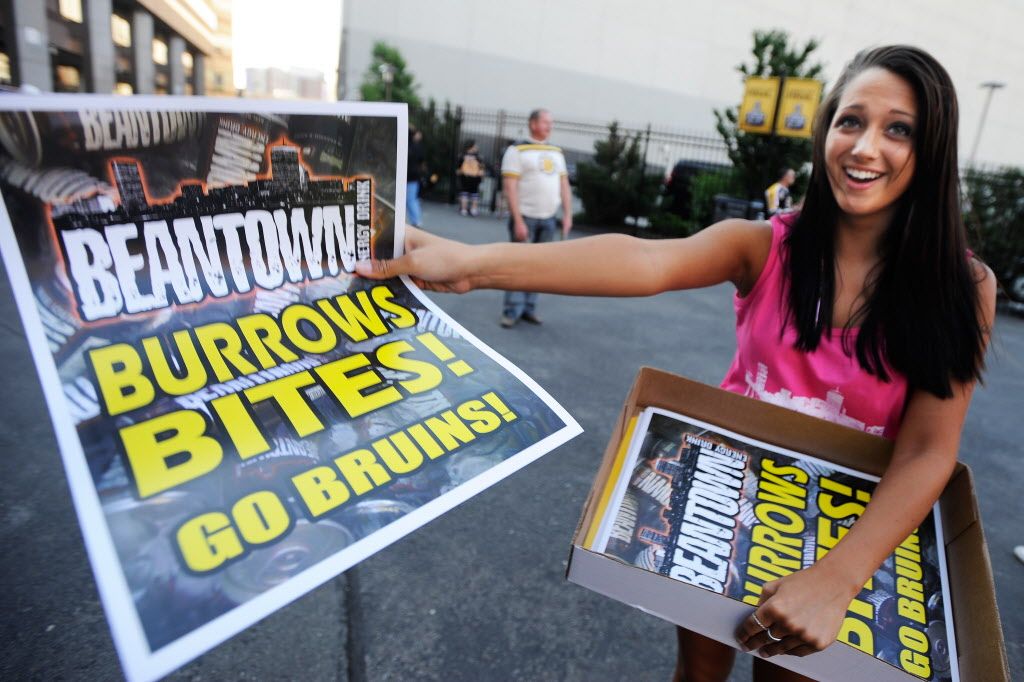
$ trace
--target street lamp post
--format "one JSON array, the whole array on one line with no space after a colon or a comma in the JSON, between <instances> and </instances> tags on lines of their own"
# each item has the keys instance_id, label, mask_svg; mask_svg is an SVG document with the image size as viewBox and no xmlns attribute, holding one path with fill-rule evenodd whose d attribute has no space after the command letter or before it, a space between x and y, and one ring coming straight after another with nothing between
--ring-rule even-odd
<instances>
[{"instance_id":1,"label":"street lamp post","mask_svg":"<svg viewBox=\"0 0 1024 682\"><path fill-rule=\"evenodd\" d=\"M973 168L975 164L976 156L982 133L991 101L994 91L1005 87L1005 83L993 81L981 83L980 87L988 89L978 128L969 159L969 167Z\"/></svg>"},{"instance_id":2,"label":"street lamp post","mask_svg":"<svg viewBox=\"0 0 1024 682\"><path fill-rule=\"evenodd\" d=\"M394 65L384 62L379 67L380 74L385 87L385 100L391 102L391 91L394 78L394 74L396 70Z\"/></svg>"}]
</instances>

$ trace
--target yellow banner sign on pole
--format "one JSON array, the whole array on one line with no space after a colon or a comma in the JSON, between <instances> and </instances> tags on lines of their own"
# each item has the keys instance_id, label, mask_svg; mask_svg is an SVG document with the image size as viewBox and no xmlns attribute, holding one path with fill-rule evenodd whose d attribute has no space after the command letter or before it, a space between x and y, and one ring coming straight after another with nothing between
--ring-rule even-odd
<instances>
[{"instance_id":1,"label":"yellow banner sign on pole","mask_svg":"<svg viewBox=\"0 0 1024 682\"><path fill-rule=\"evenodd\" d=\"M774 133L784 136L809 138L812 133L812 123L821 98L822 86L821 80L803 78L787 78L783 85L778 117Z\"/></svg>"},{"instance_id":2,"label":"yellow banner sign on pole","mask_svg":"<svg viewBox=\"0 0 1024 682\"><path fill-rule=\"evenodd\" d=\"M739 128L747 132L766 134L771 134L780 83L780 78L748 77L745 82L745 91L739 114Z\"/></svg>"}]
</instances>

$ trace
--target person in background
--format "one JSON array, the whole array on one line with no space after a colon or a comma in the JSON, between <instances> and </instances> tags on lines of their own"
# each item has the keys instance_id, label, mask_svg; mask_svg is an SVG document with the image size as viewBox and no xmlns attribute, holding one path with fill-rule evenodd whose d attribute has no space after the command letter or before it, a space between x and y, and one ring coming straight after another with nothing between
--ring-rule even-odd
<instances>
[{"instance_id":1,"label":"person in background","mask_svg":"<svg viewBox=\"0 0 1024 682\"><path fill-rule=\"evenodd\" d=\"M408 141L406 203L407 222L416 227L421 227L422 219L419 195L423 176L425 169L425 153L422 142L423 133L410 125Z\"/></svg>"},{"instance_id":2,"label":"person in background","mask_svg":"<svg viewBox=\"0 0 1024 682\"><path fill-rule=\"evenodd\" d=\"M552 241L557 227L556 214L561 202L563 237L567 236L572 227L571 194L565 160L561 148L547 143L553 126L552 114L544 109L536 109L530 113L528 122L530 137L511 146L506 151L502 160L503 191L507 198L510 214L509 227L510 241L536 243ZM510 328L520 319L531 324L542 323L535 313L537 292L507 291L504 300L504 309L500 321L501 327Z\"/></svg>"},{"instance_id":3,"label":"person in background","mask_svg":"<svg viewBox=\"0 0 1024 682\"><path fill-rule=\"evenodd\" d=\"M796 179L796 172L791 168L787 168L783 170L780 178L766 189L765 193L766 203L766 215L770 217L776 213L781 211L785 211L791 208L792 200L790 189Z\"/></svg>"},{"instance_id":4,"label":"person in background","mask_svg":"<svg viewBox=\"0 0 1024 682\"><path fill-rule=\"evenodd\" d=\"M478 212L480 183L487 172L486 166L479 156L479 149L474 140L468 140L465 145L456 165L456 173L459 185L459 213L464 216L477 216Z\"/></svg>"}]
</instances>

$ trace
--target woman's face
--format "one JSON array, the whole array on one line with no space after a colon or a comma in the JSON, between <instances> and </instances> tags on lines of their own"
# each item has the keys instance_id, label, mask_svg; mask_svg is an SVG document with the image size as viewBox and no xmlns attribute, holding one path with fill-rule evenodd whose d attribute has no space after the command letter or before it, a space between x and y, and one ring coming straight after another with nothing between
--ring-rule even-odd
<instances>
[{"instance_id":1,"label":"woman's face","mask_svg":"<svg viewBox=\"0 0 1024 682\"><path fill-rule=\"evenodd\" d=\"M897 202L909 186L915 169L914 142L917 120L917 104L913 90L905 80L885 69L874 67L861 72L845 88L827 134L825 145L825 159L828 178L839 208L848 216L890 218Z\"/></svg>"}]
</instances>

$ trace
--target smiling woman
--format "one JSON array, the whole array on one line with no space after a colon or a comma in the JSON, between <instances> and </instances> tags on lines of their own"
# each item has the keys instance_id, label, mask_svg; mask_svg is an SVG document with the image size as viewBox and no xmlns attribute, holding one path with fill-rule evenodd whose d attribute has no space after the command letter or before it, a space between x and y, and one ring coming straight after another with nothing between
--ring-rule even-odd
<instances>
[{"instance_id":1,"label":"smiling woman","mask_svg":"<svg viewBox=\"0 0 1024 682\"><path fill-rule=\"evenodd\" d=\"M916 100L910 85L894 74L881 68L872 68L861 73L843 93L835 119L826 140L825 154L830 185L842 211L850 217L871 215L880 210L892 210L909 185L914 171L913 133L916 116Z\"/></svg>"},{"instance_id":2,"label":"smiling woman","mask_svg":"<svg viewBox=\"0 0 1024 682\"><path fill-rule=\"evenodd\" d=\"M910 536L939 496L955 464L963 423L975 382L979 379L995 305L993 273L968 251L959 198L956 96L948 74L928 53L908 46L892 46L863 51L847 67L819 110L814 136L814 164L805 201L799 215L773 216L769 223L726 219L686 239L650 241L613 234L548 244L461 245L413 229L407 230L406 255L391 261L357 264L359 274L377 278L408 274L429 289L460 292L483 287L580 295L635 296L732 282L736 288L737 353L721 387L765 401L784 394L793 410L838 398L843 422L895 441L891 463L859 521L823 556L810 566L760 585L760 602L737 632L738 645L766 656L806 656L833 643L852 600L888 554ZM675 679L725 681L733 664L734 649L692 632L679 630L680 657ZM759 660L754 665L757 680L805 679Z\"/></svg>"}]
</instances>

